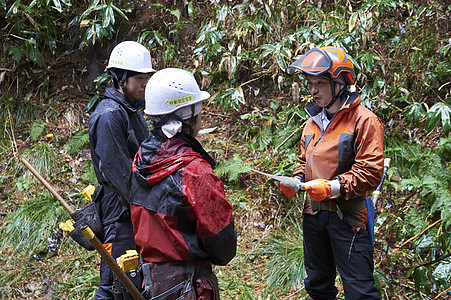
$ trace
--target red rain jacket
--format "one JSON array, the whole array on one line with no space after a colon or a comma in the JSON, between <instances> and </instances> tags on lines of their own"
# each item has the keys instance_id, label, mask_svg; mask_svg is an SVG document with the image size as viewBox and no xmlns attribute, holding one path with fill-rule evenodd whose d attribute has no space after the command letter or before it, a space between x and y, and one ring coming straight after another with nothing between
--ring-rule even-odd
<instances>
[{"instance_id":1,"label":"red rain jacket","mask_svg":"<svg viewBox=\"0 0 451 300\"><path fill-rule=\"evenodd\" d=\"M185 134L178 134L165 142L160 139L158 133L152 132L150 138L144 141L139 150L133 163L134 179L132 183L131 204L131 214L135 235L135 240L140 249L141 255L145 262L187 261L194 259L199 259L219 265L225 265L235 256L237 239L232 212L232 205L226 200L223 182L215 174L212 169L213 161L195 139Z\"/></svg>"}]
</instances>

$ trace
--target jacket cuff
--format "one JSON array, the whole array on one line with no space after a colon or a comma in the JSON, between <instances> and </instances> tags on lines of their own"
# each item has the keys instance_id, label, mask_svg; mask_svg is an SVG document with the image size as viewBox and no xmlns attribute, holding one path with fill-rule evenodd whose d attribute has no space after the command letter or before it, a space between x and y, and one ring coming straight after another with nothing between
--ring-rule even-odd
<instances>
[{"instance_id":1,"label":"jacket cuff","mask_svg":"<svg viewBox=\"0 0 451 300\"><path fill-rule=\"evenodd\" d=\"M327 185L328 183L331 187L331 196L339 196L341 195L340 190L340 184L338 179L333 180L327 181Z\"/></svg>"}]
</instances>

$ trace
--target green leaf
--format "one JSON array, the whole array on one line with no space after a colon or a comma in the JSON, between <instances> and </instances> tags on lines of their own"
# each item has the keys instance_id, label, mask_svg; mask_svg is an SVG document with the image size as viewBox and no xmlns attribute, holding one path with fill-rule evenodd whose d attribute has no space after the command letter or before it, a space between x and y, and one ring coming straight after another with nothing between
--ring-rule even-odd
<instances>
[{"instance_id":1,"label":"green leaf","mask_svg":"<svg viewBox=\"0 0 451 300\"><path fill-rule=\"evenodd\" d=\"M80 21L84 20L92 11L92 9L89 9L89 8L83 12L80 17Z\"/></svg>"},{"instance_id":2,"label":"green leaf","mask_svg":"<svg viewBox=\"0 0 451 300\"><path fill-rule=\"evenodd\" d=\"M412 123L413 123L418 126L420 119L425 117L426 113L423 108L423 106L419 103L417 101L406 107L406 113L409 122Z\"/></svg>"},{"instance_id":3,"label":"green leaf","mask_svg":"<svg viewBox=\"0 0 451 300\"><path fill-rule=\"evenodd\" d=\"M191 20L194 20L195 14L195 10L191 2L188 2L187 4L187 8L188 14Z\"/></svg>"},{"instance_id":4,"label":"green leaf","mask_svg":"<svg viewBox=\"0 0 451 300\"><path fill-rule=\"evenodd\" d=\"M427 117L426 130L430 133L438 124L441 120L445 135L449 134L451 127L451 106L443 102L438 102L433 105L427 113Z\"/></svg>"},{"instance_id":5,"label":"green leaf","mask_svg":"<svg viewBox=\"0 0 451 300\"><path fill-rule=\"evenodd\" d=\"M231 159L227 161L224 161L216 167L214 171L219 177L223 177L225 176L228 180L236 183L238 182L240 178L240 174L243 173L247 172L250 170L248 166L244 164L240 158L236 156Z\"/></svg>"},{"instance_id":6,"label":"green leaf","mask_svg":"<svg viewBox=\"0 0 451 300\"><path fill-rule=\"evenodd\" d=\"M23 46L19 46L17 47L13 47L9 50L12 52L12 57L15 61L19 62L22 58L22 57L25 53L25 47Z\"/></svg>"},{"instance_id":7,"label":"green leaf","mask_svg":"<svg viewBox=\"0 0 451 300\"><path fill-rule=\"evenodd\" d=\"M77 132L66 145L65 148L67 152L71 155L74 155L80 152L83 148L83 147L89 143L89 134L87 130L82 130L78 132Z\"/></svg>"},{"instance_id":8,"label":"green leaf","mask_svg":"<svg viewBox=\"0 0 451 300\"><path fill-rule=\"evenodd\" d=\"M83 110L85 113L89 111L96 103L99 98L99 94L97 94L93 96L87 104Z\"/></svg>"},{"instance_id":9,"label":"green leaf","mask_svg":"<svg viewBox=\"0 0 451 300\"><path fill-rule=\"evenodd\" d=\"M111 6L107 6L104 12L103 21L103 28L105 28L109 26L110 24L114 24L115 22L114 14L113 10Z\"/></svg>"},{"instance_id":10,"label":"green leaf","mask_svg":"<svg viewBox=\"0 0 451 300\"><path fill-rule=\"evenodd\" d=\"M61 3L59 0L53 0L53 3L55 8L58 12L62 12L62 8Z\"/></svg>"},{"instance_id":11,"label":"green leaf","mask_svg":"<svg viewBox=\"0 0 451 300\"><path fill-rule=\"evenodd\" d=\"M175 16L176 16L178 21L180 21L181 14L180 10L176 9L177 10L171 10L170 13Z\"/></svg>"},{"instance_id":12,"label":"green leaf","mask_svg":"<svg viewBox=\"0 0 451 300\"><path fill-rule=\"evenodd\" d=\"M110 78L112 76L108 73L106 72L102 74L97 77L93 80L96 84L96 85L97 90L100 86L102 84Z\"/></svg>"},{"instance_id":13,"label":"green leaf","mask_svg":"<svg viewBox=\"0 0 451 300\"><path fill-rule=\"evenodd\" d=\"M96 184L98 183L97 178L95 174L95 170L91 160L88 160L83 166L83 173L82 178L83 182L90 184Z\"/></svg>"},{"instance_id":14,"label":"green leaf","mask_svg":"<svg viewBox=\"0 0 451 300\"><path fill-rule=\"evenodd\" d=\"M28 59L29 59L35 63L42 67L43 63L43 58L42 54L37 47L37 44L35 39L33 38L31 38L25 41L26 48L26 52Z\"/></svg>"},{"instance_id":15,"label":"green leaf","mask_svg":"<svg viewBox=\"0 0 451 300\"><path fill-rule=\"evenodd\" d=\"M93 40L93 38L95 31L94 32L95 24L91 24L93 25L89 26L85 33L84 37L84 41L88 46Z\"/></svg>"},{"instance_id":16,"label":"green leaf","mask_svg":"<svg viewBox=\"0 0 451 300\"><path fill-rule=\"evenodd\" d=\"M442 261L435 269L433 273L433 276L440 278L448 282L451 280L451 262L449 259L446 261Z\"/></svg>"},{"instance_id":17,"label":"green leaf","mask_svg":"<svg viewBox=\"0 0 451 300\"><path fill-rule=\"evenodd\" d=\"M208 128L200 130L198 133L200 135L207 134L212 132L216 130L218 128L216 127L211 127L213 128Z\"/></svg>"},{"instance_id":18,"label":"green leaf","mask_svg":"<svg viewBox=\"0 0 451 300\"><path fill-rule=\"evenodd\" d=\"M111 4L111 6L120 16L126 20L128 20L128 18L122 10L117 7L113 4Z\"/></svg>"},{"instance_id":19,"label":"green leaf","mask_svg":"<svg viewBox=\"0 0 451 300\"><path fill-rule=\"evenodd\" d=\"M25 12L29 13L30 12L31 12L33 8L38 2L38 0L33 0L25 10Z\"/></svg>"},{"instance_id":20,"label":"green leaf","mask_svg":"<svg viewBox=\"0 0 451 300\"><path fill-rule=\"evenodd\" d=\"M356 26L359 13L358 12L354 12L349 19L348 26L348 30L351 31L352 31L352 29Z\"/></svg>"},{"instance_id":21,"label":"green leaf","mask_svg":"<svg viewBox=\"0 0 451 300\"><path fill-rule=\"evenodd\" d=\"M93 0L89 6L88 9L92 9L91 10L95 8L98 4L100 1L101 0Z\"/></svg>"},{"instance_id":22,"label":"green leaf","mask_svg":"<svg viewBox=\"0 0 451 300\"><path fill-rule=\"evenodd\" d=\"M11 6L6 14L6 17L10 16L11 14L15 14L17 12L18 8L20 5L20 0L16 0ZM6 4L5 5L6 7Z\"/></svg>"},{"instance_id":23,"label":"green leaf","mask_svg":"<svg viewBox=\"0 0 451 300\"><path fill-rule=\"evenodd\" d=\"M93 11L96 11L103 10L109 6L105 4L100 4L102 5L98 5L93 8Z\"/></svg>"}]
</instances>

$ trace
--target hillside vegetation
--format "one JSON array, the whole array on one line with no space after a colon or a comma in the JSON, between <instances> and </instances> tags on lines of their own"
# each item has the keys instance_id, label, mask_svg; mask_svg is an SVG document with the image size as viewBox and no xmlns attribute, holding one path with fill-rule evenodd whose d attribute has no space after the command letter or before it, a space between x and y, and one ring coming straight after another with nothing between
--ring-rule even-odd
<instances>
[{"instance_id":1,"label":"hillside vegetation","mask_svg":"<svg viewBox=\"0 0 451 300\"><path fill-rule=\"evenodd\" d=\"M178 67L192 71L203 88L212 94L203 116L202 145L214 155L219 165L215 171L225 182L228 198L234 206L239 245L237 255L228 266L216 268L223 299L297 299L305 297L301 219L304 194L288 199L280 191L276 182L248 171L250 167L266 172L290 176L297 165L296 155L303 126L308 118L303 108L310 102L303 77L287 77L284 71L287 65L314 46L334 45L345 49L352 58L357 74L356 89L365 105L381 118L385 129L385 156L391 158L391 166L376 208L375 267L376 283L383 299L447 299L451 297L451 137L451 36L450 32L451 6L448 1L330 0L177 1L53 0L14 1L0 0L0 34L3 46L0 51L0 226L0 299L88 299L94 296L99 278L99 256L80 247L58 228L58 224L70 216L47 190L26 169L20 161L23 156L44 176L75 210L86 203L80 192L89 184L95 185L96 181L90 157L87 129L89 115L100 100L110 78L104 73L110 50L122 40L137 40L149 48L155 68ZM339 299L345 299L338 275Z\"/></svg>"}]
</instances>

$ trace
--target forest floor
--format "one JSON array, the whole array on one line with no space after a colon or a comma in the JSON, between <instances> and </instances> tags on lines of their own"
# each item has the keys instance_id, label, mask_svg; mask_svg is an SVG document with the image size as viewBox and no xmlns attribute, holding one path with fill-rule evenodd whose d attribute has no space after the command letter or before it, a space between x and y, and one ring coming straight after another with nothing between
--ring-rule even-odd
<instances>
[{"instance_id":1,"label":"forest floor","mask_svg":"<svg viewBox=\"0 0 451 300\"><path fill-rule=\"evenodd\" d=\"M31 122L21 124L15 128L14 136L10 136L11 144L6 153L2 153L0 164L3 174L11 174L1 182L0 213L0 226L35 192L41 192L45 187L37 180L26 189L20 189L15 182L16 171L23 168L18 159L25 150L38 143L48 143L58 155L47 179L57 191L75 209L81 203L73 199L75 194L80 194L87 184L81 180L84 164L90 160L89 146L85 146L81 152L71 157L64 148L77 131L87 129L90 112L82 112L93 95L89 91L93 77L86 73L88 69L98 70L103 61L91 61L86 59L86 55L72 53L67 57L59 57L51 66L48 75L48 89L53 91L49 98L58 99L48 103L36 98L40 93L40 86L26 94L24 102L33 100L38 103L34 120L43 120L45 124L45 133L35 142L30 135ZM0 289L0 295L7 295L12 299L63 299L77 297L58 294L65 290L70 295L79 295L96 289L100 257L94 252L87 252L72 241L70 237L55 227L46 247L27 255L22 254L9 247L0 251L0 273L10 284ZM259 175L243 174L238 185L243 189L238 194L232 190L227 190L228 199L241 198L232 202L239 203L243 206L235 210L235 223L238 234L238 255L229 266L216 268L221 285L233 286L233 277L239 274L236 283L243 286L223 294L224 299L239 297L242 290L252 290L257 296L264 287L262 267L266 258L255 258L254 252L275 225L279 208L277 203L254 192L253 186L265 184L266 179ZM210 132L200 137L201 142L207 149L211 150L218 163L233 157L237 151L245 151L246 146L234 138L241 113L235 110L230 110L226 113L212 105L205 105L203 112L202 128L215 128ZM53 140L46 141L46 134L53 134ZM34 83L37 78L30 78L29 83ZM26 87L19 85L18 90ZM87 276L82 276L85 269ZM77 286L84 287L77 290Z\"/></svg>"}]
</instances>

